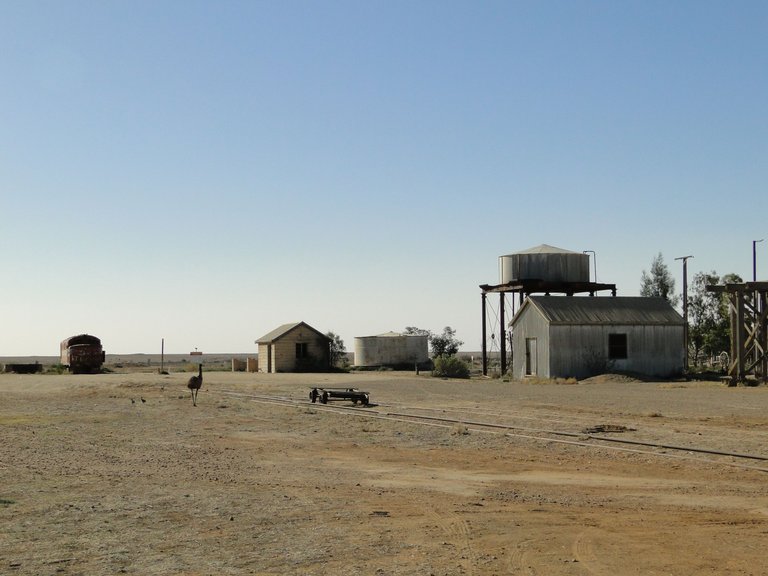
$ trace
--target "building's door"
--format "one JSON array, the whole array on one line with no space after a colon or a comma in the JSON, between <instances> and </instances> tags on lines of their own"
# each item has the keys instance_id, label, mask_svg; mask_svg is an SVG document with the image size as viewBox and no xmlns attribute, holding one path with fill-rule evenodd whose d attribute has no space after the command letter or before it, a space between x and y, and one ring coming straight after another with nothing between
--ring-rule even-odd
<instances>
[{"instance_id":1,"label":"building's door","mask_svg":"<svg viewBox=\"0 0 768 576\"><path fill-rule=\"evenodd\" d=\"M525 343L525 374L529 376L536 375L537 373L537 338L526 338Z\"/></svg>"}]
</instances>

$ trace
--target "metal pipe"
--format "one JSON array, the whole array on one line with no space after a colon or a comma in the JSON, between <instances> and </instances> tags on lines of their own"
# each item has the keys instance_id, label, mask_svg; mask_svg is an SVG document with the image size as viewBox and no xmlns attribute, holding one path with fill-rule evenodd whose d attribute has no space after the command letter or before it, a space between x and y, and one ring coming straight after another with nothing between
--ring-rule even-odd
<instances>
[{"instance_id":1,"label":"metal pipe","mask_svg":"<svg viewBox=\"0 0 768 576\"><path fill-rule=\"evenodd\" d=\"M669 444L598 436L586 433L532 428L474 421L463 419L456 419L409 414L405 413L387 412L388 415L440 422L459 423L469 426L479 426L496 429L519 430L530 432L544 433L562 436L585 438L602 441L675 450L736 457L738 458L768 461L768 456L732 452L693 446L681 446Z\"/></svg>"},{"instance_id":2,"label":"metal pipe","mask_svg":"<svg viewBox=\"0 0 768 576\"><path fill-rule=\"evenodd\" d=\"M506 345L505 307L504 306L505 302L504 297L504 292L500 292L500 297L500 351L501 373L500 375L502 379L506 374L507 368Z\"/></svg>"},{"instance_id":3,"label":"metal pipe","mask_svg":"<svg viewBox=\"0 0 768 576\"><path fill-rule=\"evenodd\" d=\"M675 260L683 260L683 302L684 332L685 362L684 369L687 373L689 365L689 343L688 308L688 298L687 275L687 260L694 257L691 255L675 258Z\"/></svg>"},{"instance_id":4,"label":"metal pipe","mask_svg":"<svg viewBox=\"0 0 768 576\"><path fill-rule=\"evenodd\" d=\"M593 257L594 271L595 278L594 281L596 284L598 281L597 277L596 264L596 252L593 250L584 250L583 252L584 254L591 253Z\"/></svg>"},{"instance_id":5,"label":"metal pipe","mask_svg":"<svg viewBox=\"0 0 768 576\"><path fill-rule=\"evenodd\" d=\"M483 376L487 376L487 345L486 341L487 339L486 316L486 292L481 292L481 304L482 326L482 372Z\"/></svg>"},{"instance_id":6,"label":"metal pipe","mask_svg":"<svg viewBox=\"0 0 768 576\"><path fill-rule=\"evenodd\" d=\"M768 460L767 456L722 451L693 446L679 446L595 436L578 433L534 429L501 425L489 423L479 423L458 419L445 419L392 412L382 413L372 410L365 410L354 407L330 407L326 405L315 405L314 409L330 412L349 414L353 416L395 421L405 423L447 428L453 423L499 429L528 431L556 435L643 446L689 452L728 456L736 458L759 460ZM228 390L219 390L219 394L242 397L258 403L295 406L303 404L303 402L283 397L273 397L250 394ZM523 437L541 441L567 443L587 447L599 447L608 449L625 450L629 449L575 441L531 436L506 432L505 436ZM723 462L728 466L767 472L767 468L754 467L732 462ZM665 453L638 451L644 454L651 454L662 457L681 458L685 457ZM690 460L700 460L691 456Z\"/></svg>"}]
</instances>

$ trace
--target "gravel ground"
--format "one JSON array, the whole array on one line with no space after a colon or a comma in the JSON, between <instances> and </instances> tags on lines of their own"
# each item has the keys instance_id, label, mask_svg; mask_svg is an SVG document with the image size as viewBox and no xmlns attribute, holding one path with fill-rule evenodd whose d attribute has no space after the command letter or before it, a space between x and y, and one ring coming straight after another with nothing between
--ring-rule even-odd
<instances>
[{"instance_id":1,"label":"gravel ground","mask_svg":"<svg viewBox=\"0 0 768 576\"><path fill-rule=\"evenodd\" d=\"M94 376L0 375L0 432L0 574L278 575L513 574L540 575L767 574L768 562L761 553L768 533L768 462L700 453L701 449L767 456L768 388L728 388L715 383L656 383L603 379L575 384L503 382L496 380L449 381L400 373L320 375L277 375L207 372L197 407L191 405L185 374L111 374ZM351 386L370 391L373 409L328 409L305 400L311 386ZM585 446L586 429L602 425L626 431L592 435L688 447L687 451L625 445ZM416 414L463 421L414 424L394 414ZM505 433L482 432L471 422L492 422L509 426ZM252 396L281 396L299 401L293 404L275 404Z\"/></svg>"}]
</instances>

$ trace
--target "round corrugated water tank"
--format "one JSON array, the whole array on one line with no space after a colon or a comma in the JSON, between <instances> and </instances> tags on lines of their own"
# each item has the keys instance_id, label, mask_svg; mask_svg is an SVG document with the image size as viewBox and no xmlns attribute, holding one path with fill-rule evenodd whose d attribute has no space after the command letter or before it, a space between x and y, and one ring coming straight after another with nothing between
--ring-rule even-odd
<instances>
[{"instance_id":1,"label":"round corrugated water tank","mask_svg":"<svg viewBox=\"0 0 768 576\"><path fill-rule=\"evenodd\" d=\"M518 280L541 280L549 282L590 282L589 254L569 251L544 244L527 250L499 257L500 284Z\"/></svg>"},{"instance_id":2,"label":"round corrugated water tank","mask_svg":"<svg viewBox=\"0 0 768 576\"><path fill-rule=\"evenodd\" d=\"M429 361L428 350L428 336L410 335L390 332L376 336L355 337L354 348L356 366L364 367L377 366L411 366Z\"/></svg>"}]
</instances>

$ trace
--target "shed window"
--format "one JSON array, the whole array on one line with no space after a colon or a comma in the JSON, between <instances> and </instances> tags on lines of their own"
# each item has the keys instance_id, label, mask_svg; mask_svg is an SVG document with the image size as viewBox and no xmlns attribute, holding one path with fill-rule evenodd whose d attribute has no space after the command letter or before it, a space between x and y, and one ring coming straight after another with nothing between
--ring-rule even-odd
<instances>
[{"instance_id":1,"label":"shed window","mask_svg":"<svg viewBox=\"0 0 768 576\"><path fill-rule=\"evenodd\" d=\"M296 343L295 348L296 346L296 358L299 359L308 358L308 343Z\"/></svg>"},{"instance_id":2,"label":"shed window","mask_svg":"<svg viewBox=\"0 0 768 576\"><path fill-rule=\"evenodd\" d=\"M623 333L619 334L609 334L608 345L609 359L614 360L623 359L627 359L628 355L627 346L627 334Z\"/></svg>"}]
</instances>

